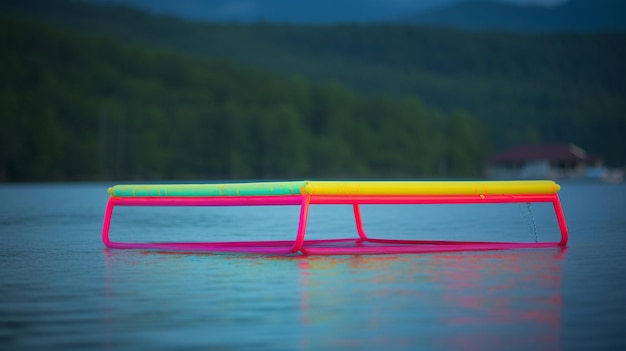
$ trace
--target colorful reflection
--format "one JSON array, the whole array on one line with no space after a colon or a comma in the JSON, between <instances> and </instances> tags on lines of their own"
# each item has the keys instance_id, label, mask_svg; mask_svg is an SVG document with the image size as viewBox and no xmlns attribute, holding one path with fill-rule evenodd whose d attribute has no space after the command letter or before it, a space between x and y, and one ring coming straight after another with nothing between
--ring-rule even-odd
<instances>
[{"instance_id":1,"label":"colorful reflection","mask_svg":"<svg viewBox=\"0 0 626 351\"><path fill-rule=\"evenodd\" d=\"M460 349L471 350L494 349L560 349L562 313L562 266L566 251L562 249L494 251L439 254L321 257L282 257L169 253L132 251L103 251L107 272L104 289L107 303L103 330L113 341L144 336L156 343L178 345L182 341L192 346L256 345L256 349L278 349L295 347L302 350L335 349Z\"/></svg>"}]
</instances>

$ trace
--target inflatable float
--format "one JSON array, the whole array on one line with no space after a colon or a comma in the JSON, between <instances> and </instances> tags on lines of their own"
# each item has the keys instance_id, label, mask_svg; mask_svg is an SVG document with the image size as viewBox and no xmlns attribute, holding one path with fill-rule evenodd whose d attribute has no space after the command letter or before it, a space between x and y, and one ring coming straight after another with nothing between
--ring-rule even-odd
<instances>
[{"instance_id":1,"label":"inflatable float","mask_svg":"<svg viewBox=\"0 0 626 351\"><path fill-rule=\"evenodd\" d=\"M313 181L257 182L214 184L179 184L117 185L108 189L110 196L106 208L102 233L102 242L110 249L135 249L191 251L226 252L289 255L336 255L422 253L452 251L519 249L526 248L566 247L568 239L568 232L558 193L560 186L553 181L545 180L529 181ZM413 204L483 204L506 203L539 203L552 203L561 235L559 242L501 242L381 239L368 236L363 227L360 205ZM109 233L114 207L119 206L273 206L290 205L300 207L299 223L294 240L221 242L167 242L149 243L115 242L110 240ZM353 207L356 230L356 237L318 240L305 240L308 212L311 205L349 205Z\"/></svg>"}]
</instances>

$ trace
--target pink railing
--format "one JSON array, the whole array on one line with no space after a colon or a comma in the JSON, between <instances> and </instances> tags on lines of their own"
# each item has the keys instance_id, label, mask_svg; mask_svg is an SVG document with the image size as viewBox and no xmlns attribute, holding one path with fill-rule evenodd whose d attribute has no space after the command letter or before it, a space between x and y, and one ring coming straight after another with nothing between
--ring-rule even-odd
<instances>
[{"instance_id":1,"label":"pink railing","mask_svg":"<svg viewBox=\"0 0 626 351\"><path fill-rule=\"evenodd\" d=\"M317 195L306 194L300 195L269 196L177 197L110 197L106 208L102 233L102 240L107 247L117 249L142 249L249 253L274 254L334 255L345 254L388 254L478 250L496 250L529 248L566 247L568 239L568 232L559 197L556 193L552 194L423 196L408 195L404 196L365 196ZM561 235L560 241L543 243L521 242L480 242L429 240L405 240L370 238L365 232L359 205L382 204L481 204L506 203L537 203L535 202L552 203ZM230 242L206 242L200 243L184 242L143 243L115 242L110 240L109 235L112 215L115 206L264 206L267 205L300 205L299 222L295 240ZM310 205L331 205L352 205L358 237L350 238L315 240L305 240L308 212Z\"/></svg>"}]
</instances>

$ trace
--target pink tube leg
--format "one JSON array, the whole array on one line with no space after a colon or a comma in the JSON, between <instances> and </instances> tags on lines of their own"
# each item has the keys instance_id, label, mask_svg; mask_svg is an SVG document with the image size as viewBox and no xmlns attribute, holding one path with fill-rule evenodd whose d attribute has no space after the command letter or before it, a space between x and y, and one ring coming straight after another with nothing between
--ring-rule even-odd
<instances>
[{"instance_id":1,"label":"pink tube leg","mask_svg":"<svg viewBox=\"0 0 626 351\"><path fill-rule=\"evenodd\" d=\"M102 240L106 247L111 247L111 242L109 238L110 224L114 206L113 198L109 198L108 202L107 203L103 225L102 234Z\"/></svg>"},{"instance_id":2,"label":"pink tube leg","mask_svg":"<svg viewBox=\"0 0 626 351\"><path fill-rule=\"evenodd\" d=\"M353 206L355 221L358 234L361 239L366 240L368 239L363 227L362 218L360 208L358 204L353 204Z\"/></svg>"},{"instance_id":3,"label":"pink tube leg","mask_svg":"<svg viewBox=\"0 0 626 351\"><path fill-rule=\"evenodd\" d=\"M553 201L553 204L558 223L561 233L561 240L559 243L560 246L566 246L568 241L568 230L559 197L555 193L555 197Z\"/></svg>"},{"instance_id":4,"label":"pink tube leg","mask_svg":"<svg viewBox=\"0 0 626 351\"><path fill-rule=\"evenodd\" d=\"M291 249L290 248L291 253L299 252L304 242L304 239L306 231L306 226L308 217L308 213L310 202L310 195L304 195L302 200L297 236L295 241Z\"/></svg>"}]
</instances>

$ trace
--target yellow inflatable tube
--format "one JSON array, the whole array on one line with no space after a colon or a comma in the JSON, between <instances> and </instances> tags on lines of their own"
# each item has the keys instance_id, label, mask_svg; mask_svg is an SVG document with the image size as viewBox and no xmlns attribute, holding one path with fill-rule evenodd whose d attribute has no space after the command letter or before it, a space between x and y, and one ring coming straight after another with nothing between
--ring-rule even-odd
<instances>
[{"instance_id":1,"label":"yellow inflatable tube","mask_svg":"<svg viewBox=\"0 0 626 351\"><path fill-rule=\"evenodd\" d=\"M555 194L560 190L560 186L553 181L547 180L531 180L527 181L306 181L302 192L312 195L386 195L508 195L531 194Z\"/></svg>"}]
</instances>

